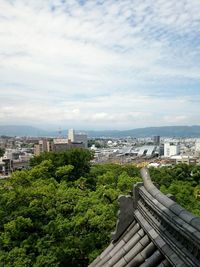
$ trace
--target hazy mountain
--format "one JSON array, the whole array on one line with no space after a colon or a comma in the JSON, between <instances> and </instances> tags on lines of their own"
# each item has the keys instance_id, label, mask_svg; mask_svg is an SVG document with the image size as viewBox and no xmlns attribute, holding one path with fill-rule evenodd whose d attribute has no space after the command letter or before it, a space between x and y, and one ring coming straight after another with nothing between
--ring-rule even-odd
<instances>
[{"instance_id":1,"label":"hazy mountain","mask_svg":"<svg viewBox=\"0 0 200 267\"><path fill-rule=\"evenodd\" d=\"M102 137L100 136L109 137L129 137L127 136L136 137L145 137L158 135L168 137L190 137L188 136L195 137L200 136L200 126L164 126L162 127L153 127L139 128L130 130L118 131L90 131L89 130L88 135L94 137Z\"/></svg>"},{"instance_id":2,"label":"hazy mountain","mask_svg":"<svg viewBox=\"0 0 200 267\"><path fill-rule=\"evenodd\" d=\"M165 126L161 127L154 127L138 128L136 129L119 131L119 130L96 131L80 131L82 132L86 132L87 133L89 137L129 137L127 136L136 137L144 137L158 135L168 137L200 137L200 126ZM14 126L8 125L10 126L0 126L0 136L2 135L15 136L32 136L34 137L39 136L37 137L44 136L50 136L54 137L58 136L58 132L56 131L46 131L35 127L29 126ZM63 130L62 132L66 137L67 131L67 130Z\"/></svg>"},{"instance_id":3,"label":"hazy mountain","mask_svg":"<svg viewBox=\"0 0 200 267\"><path fill-rule=\"evenodd\" d=\"M12 136L30 136L34 137L41 136L45 136L49 135L49 132L35 127L29 126L19 126L9 125L1 126L0 124L0 137L1 135Z\"/></svg>"}]
</instances>

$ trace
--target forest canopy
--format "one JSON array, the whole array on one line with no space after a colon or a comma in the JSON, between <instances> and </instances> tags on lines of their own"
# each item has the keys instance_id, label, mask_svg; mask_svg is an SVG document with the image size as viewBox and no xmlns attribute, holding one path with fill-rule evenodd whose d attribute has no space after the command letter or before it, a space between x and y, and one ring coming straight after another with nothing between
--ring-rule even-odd
<instances>
[{"instance_id":1,"label":"forest canopy","mask_svg":"<svg viewBox=\"0 0 200 267\"><path fill-rule=\"evenodd\" d=\"M33 266L37 267L42 266L86 266L109 244L111 233L115 227L118 206L117 199L120 194L131 194L133 184L141 181L139 168L132 165L117 165L113 164L89 165L93 155L88 150L74 149L65 152L55 153L45 153L31 160L31 170L15 171L9 180L0 182L0 266L18 267ZM152 177L164 193L173 193L180 205L200 216L200 202L196 198L200 188L200 166L189 166L182 164L172 167L150 169Z\"/></svg>"}]
</instances>

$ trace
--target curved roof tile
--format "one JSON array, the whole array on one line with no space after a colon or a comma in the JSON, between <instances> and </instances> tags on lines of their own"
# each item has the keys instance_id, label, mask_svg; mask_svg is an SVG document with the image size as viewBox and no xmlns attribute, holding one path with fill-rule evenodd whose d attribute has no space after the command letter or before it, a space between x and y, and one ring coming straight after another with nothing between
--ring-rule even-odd
<instances>
[{"instance_id":1,"label":"curved roof tile","mask_svg":"<svg viewBox=\"0 0 200 267\"><path fill-rule=\"evenodd\" d=\"M200 267L200 218L188 212L174 201L166 196L157 189L152 182L147 168L142 168L141 173L144 183L138 183L134 188L133 197L120 196L119 201L120 211L115 233L114 233L112 242L88 267L119 267L130 266L151 267L163 267L174 266Z\"/></svg>"}]
</instances>

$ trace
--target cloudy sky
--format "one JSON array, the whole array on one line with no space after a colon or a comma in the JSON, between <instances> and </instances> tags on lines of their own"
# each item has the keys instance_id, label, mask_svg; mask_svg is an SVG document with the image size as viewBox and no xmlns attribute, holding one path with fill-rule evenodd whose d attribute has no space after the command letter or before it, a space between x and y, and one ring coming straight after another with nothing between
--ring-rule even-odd
<instances>
[{"instance_id":1,"label":"cloudy sky","mask_svg":"<svg viewBox=\"0 0 200 267\"><path fill-rule=\"evenodd\" d=\"M139 127L171 125L189 125L200 124L200 0L94 0L0 0L0 125L30 125L53 129L73 127L77 129L130 129Z\"/></svg>"}]
</instances>

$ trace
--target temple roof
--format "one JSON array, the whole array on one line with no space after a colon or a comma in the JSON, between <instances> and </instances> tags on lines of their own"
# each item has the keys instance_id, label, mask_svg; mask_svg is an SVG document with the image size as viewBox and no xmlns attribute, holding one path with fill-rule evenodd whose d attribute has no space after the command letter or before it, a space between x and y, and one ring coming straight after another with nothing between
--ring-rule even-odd
<instances>
[{"instance_id":1,"label":"temple roof","mask_svg":"<svg viewBox=\"0 0 200 267\"><path fill-rule=\"evenodd\" d=\"M176 203L170 195L166 196L158 190L152 182L147 168L143 168L141 171L143 183L137 183L134 187L133 192L133 196L119 196L119 202L120 210L115 233L114 233L110 244L88 267L125 267L123 266L158 267L176 266L185 267L200 267L200 218L190 213Z\"/></svg>"}]
</instances>

